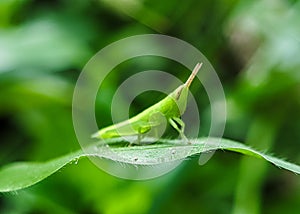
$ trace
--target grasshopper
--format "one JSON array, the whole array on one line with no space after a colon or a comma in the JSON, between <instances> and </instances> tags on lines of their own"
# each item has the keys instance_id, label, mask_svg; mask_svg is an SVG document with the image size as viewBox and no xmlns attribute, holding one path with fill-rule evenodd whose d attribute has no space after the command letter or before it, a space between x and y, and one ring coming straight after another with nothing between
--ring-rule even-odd
<instances>
[{"instance_id":1,"label":"grasshopper","mask_svg":"<svg viewBox=\"0 0 300 214\"><path fill-rule=\"evenodd\" d=\"M153 128L157 128L167 121L171 126L177 130L181 137L183 139L188 142L184 134L185 123L179 118L184 112L186 108L188 93L189 88L193 80L200 69L203 63L197 63L190 76L185 83L181 85L163 99L155 104L149 107L137 115L122 122L115 124L109 126L101 129L91 136L94 138L107 139L116 137L127 136L138 136L137 143L138 144L141 142L142 136L149 132ZM160 116L163 115L163 118Z\"/></svg>"}]
</instances>

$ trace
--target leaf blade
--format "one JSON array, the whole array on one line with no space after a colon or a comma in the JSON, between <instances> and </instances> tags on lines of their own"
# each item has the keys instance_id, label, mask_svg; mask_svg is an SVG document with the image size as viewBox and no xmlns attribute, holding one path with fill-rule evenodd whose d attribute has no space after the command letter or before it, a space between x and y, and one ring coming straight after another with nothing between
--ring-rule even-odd
<instances>
[{"instance_id":1,"label":"leaf blade","mask_svg":"<svg viewBox=\"0 0 300 214\"><path fill-rule=\"evenodd\" d=\"M0 192L7 192L19 190L33 185L43 180L56 172L68 164L83 157L94 156L128 164L141 165L157 165L180 160L203 152L207 152L219 149L237 152L246 155L264 159L278 167L288 170L296 174L300 174L300 166L255 150L241 143L225 139L211 138L204 138L200 139L195 139L191 140L192 144L180 144L181 140L168 140L164 139L160 140L162 144L147 145L132 147L115 147L110 149L102 144L96 144L86 149L86 152L79 151L57 158L44 162L25 162L13 163L1 168L0 171ZM122 139L111 139L108 143L122 142ZM144 139L147 141L151 141L151 139Z\"/></svg>"}]
</instances>

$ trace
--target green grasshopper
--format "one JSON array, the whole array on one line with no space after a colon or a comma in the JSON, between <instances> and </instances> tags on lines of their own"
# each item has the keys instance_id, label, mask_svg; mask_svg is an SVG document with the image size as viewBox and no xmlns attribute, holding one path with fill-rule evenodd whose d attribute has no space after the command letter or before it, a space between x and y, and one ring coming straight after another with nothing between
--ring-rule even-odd
<instances>
[{"instance_id":1,"label":"green grasshopper","mask_svg":"<svg viewBox=\"0 0 300 214\"><path fill-rule=\"evenodd\" d=\"M101 129L91 136L94 138L107 139L116 137L127 136L138 136L137 143L138 144L141 142L142 136L149 132L152 128L156 128L160 126L167 121L171 126L177 130L183 140L184 139L187 143L187 139L184 134L185 123L179 118L184 112L186 108L188 93L189 88L193 80L200 69L203 63L197 63L190 76L186 82L178 87L171 93L163 99L157 103L149 107L137 115L122 122L115 124L109 126ZM160 116L163 115L163 118Z\"/></svg>"}]
</instances>

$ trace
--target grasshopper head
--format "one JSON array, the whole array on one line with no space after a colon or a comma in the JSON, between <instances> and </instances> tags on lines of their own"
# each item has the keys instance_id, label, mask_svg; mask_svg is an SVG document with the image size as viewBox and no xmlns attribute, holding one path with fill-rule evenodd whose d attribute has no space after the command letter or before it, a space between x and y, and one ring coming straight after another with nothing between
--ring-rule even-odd
<instances>
[{"instance_id":1,"label":"grasshopper head","mask_svg":"<svg viewBox=\"0 0 300 214\"><path fill-rule=\"evenodd\" d=\"M170 94L171 96L174 100L175 101L178 108L180 112L180 114L181 116L184 112L186 108L188 95L188 87L185 85L181 85Z\"/></svg>"},{"instance_id":2,"label":"grasshopper head","mask_svg":"<svg viewBox=\"0 0 300 214\"><path fill-rule=\"evenodd\" d=\"M171 96L175 101L179 110L181 116L183 114L186 108L187 101L188 95L189 87L194 79L196 75L202 66L203 63L197 63L186 83L180 86L171 93Z\"/></svg>"}]
</instances>

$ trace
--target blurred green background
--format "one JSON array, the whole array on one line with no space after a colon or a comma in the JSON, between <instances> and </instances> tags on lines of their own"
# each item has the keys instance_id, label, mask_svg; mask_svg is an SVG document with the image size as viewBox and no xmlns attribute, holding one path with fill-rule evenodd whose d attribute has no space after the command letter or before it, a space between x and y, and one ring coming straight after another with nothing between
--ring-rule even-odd
<instances>
[{"instance_id":1,"label":"blurred green background","mask_svg":"<svg viewBox=\"0 0 300 214\"><path fill-rule=\"evenodd\" d=\"M189 0L185 1L173 0L164 1L152 0L42 0L0 0L0 166L15 161L42 161L80 149L72 125L71 105L74 86L82 68L97 51L114 41L133 35L148 33L162 33L185 40L203 52L215 68L222 82L227 100L228 118L224 137L244 142L254 147L300 164L300 1L236 0ZM270 165L264 161L243 157L235 153L218 151L206 165L198 166L198 157L190 158L172 172L159 178L147 181L132 181L115 178L100 170L87 159L80 160L78 164L72 164L39 184L17 192L0 194L0 213L10 214L21 213L108 213L232 213L236 214L251 213L300 213L300 180L298 176ZM115 90L124 79L144 69L158 69L168 71L184 81L188 74L180 65L161 58L148 57L122 63L107 79L96 104L96 115L102 126L111 124L110 103ZM209 102L201 85L194 84L192 90L200 107L201 127L200 136L205 136L209 121ZM133 115L157 101L157 94L149 94L136 98L132 110Z\"/></svg>"}]
</instances>

